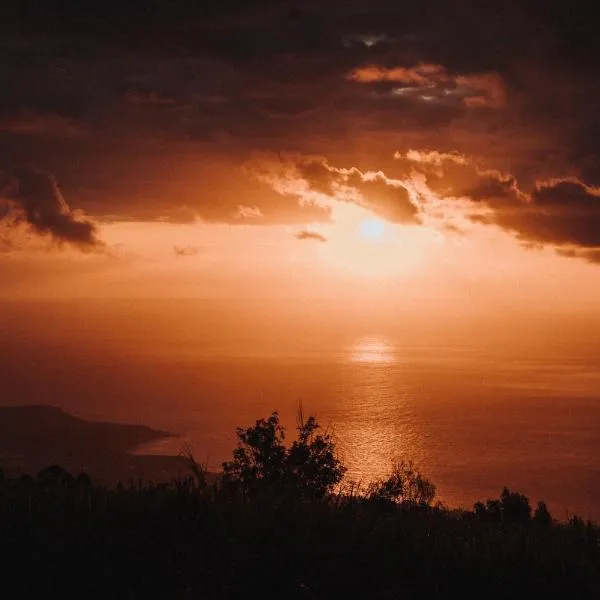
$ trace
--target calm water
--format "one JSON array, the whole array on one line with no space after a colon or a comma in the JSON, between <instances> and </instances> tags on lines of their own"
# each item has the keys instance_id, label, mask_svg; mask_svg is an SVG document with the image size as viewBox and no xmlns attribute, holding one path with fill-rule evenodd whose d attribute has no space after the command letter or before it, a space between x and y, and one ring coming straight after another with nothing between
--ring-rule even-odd
<instances>
[{"instance_id":1,"label":"calm water","mask_svg":"<svg viewBox=\"0 0 600 600\"><path fill-rule=\"evenodd\" d=\"M544 498L559 519L574 513L600 520L600 361L588 354L503 357L480 348L406 345L379 337L363 337L335 351L284 358L209 357L185 347L157 350L150 342L124 354L77 342L69 345L50 336L27 337L24 327L13 320L0 340L0 381L4 382L2 404L44 403L57 405L83 418L141 423L179 433L180 437L141 450L157 453L176 453L186 441L192 445L197 456L215 469L228 457L235 442L234 429L278 409L286 426L293 427L298 403L302 401L305 414L313 414L334 433L351 478L364 482L386 473L393 458L411 458L437 484L441 499L451 505L469 506L476 500L498 494L503 484L527 494L533 502Z\"/></svg>"},{"instance_id":2,"label":"calm water","mask_svg":"<svg viewBox=\"0 0 600 600\"><path fill-rule=\"evenodd\" d=\"M393 458L412 458L438 486L441 499L451 505L470 506L474 500L498 494L502 485L523 491L533 500L544 498L559 517L575 513L600 519L600 401L593 391L599 389L600 373L597 368L577 362L555 364L534 360L512 364L463 352L452 353L413 348L391 353L385 358L288 364L271 361L219 362L173 366L178 376L169 382L164 374L152 376L153 389L162 389L172 399L155 420L183 434L185 440L193 445L198 455L214 467L231 454L234 425L250 424L256 418L278 408L287 426L293 427L298 402L334 433L351 478L363 482L386 474ZM181 446L181 439L149 448L156 452L174 452Z\"/></svg>"}]
</instances>

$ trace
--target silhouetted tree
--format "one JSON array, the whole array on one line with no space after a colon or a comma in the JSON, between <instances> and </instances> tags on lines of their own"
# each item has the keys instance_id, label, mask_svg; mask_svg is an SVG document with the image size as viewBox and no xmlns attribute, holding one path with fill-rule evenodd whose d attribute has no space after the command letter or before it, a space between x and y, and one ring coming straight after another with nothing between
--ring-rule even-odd
<instances>
[{"instance_id":1,"label":"silhouetted tree","mask_svg":"<svg viewBox=\"0 0 600 600\"><path fill-rule=\"evenodd\" d=\"M490 520L505 520L515 522L525 522L530 520L531 516L531 509L528 497L516 492L512 492L505 486L502 491L499 499L488 499L485 504L477 501L474 505L474 512L476 516Z\"/></svg>"},{"instance_id":2,"label":"silhouetted tree","mask_svg":"<svg viewBox=\"0 0 600 600\"><path fill-rule=\"evenodd\" d=\"M536 509L534 515L534 521L540 525L545 526L549 526L552 522L552 518L550 513L545 502L539 501Z\"/></svg>"},{"instance_id":3,"label":"silhouetted tree","mask_svg":"<svg viewBox=\"0 0 600 600\"><path fill-rule=\"evenodd\" d=\"M335 446L329 433L316 433L320 426L312 415L305 422L300 408L298 420L298 439L294 441L286 456L286 474L293 486L308 496L322 497L343 479L346 469L335 455Z\"/></svg>"},{"instance_id":4,"label":"silhouetted tree","mask_svg":"<svg viewBox=\"0 0 600 600\"><path fill-rule=\"evenodd\" d=\"M391 475L385 480L380 480L370 485L368 492L368 496L372 499L389 501L397 504L429 506L435 497L436 491L436 486L422 475L416 468L411 461L402 461L393 465Z\"/></svg>"},{"instance_id":5,"label":"silhouetted tree","mask_svg":"<svg viewBox=\"0 0 600 600\"><path fill-rule=\"evenodd\" d=\"M328 433L316 433L320 427L313 416L304 421L300 410L298 429L298 438L288 450L284 444L285 430L280 423L278 413L274 412L269 418L257 420L253 427L237 429L238 444L233 453L233 460L223 463L223 479L225 483L241 485L244 490L251 493L261 490L292 488L303 496L322 497L342 479L346 470L336 456L334 443Z\"/></svg>"},{"instance_id":6,"label":"silhouetted tree","mask_svg":"<svg viewBox=\"0 0 600 600\"><path fill-rule=\"evenodd\" d=\"M62 467L58 465L52 465L41 470L37 475L37 479L41 486L46 487L68 486L73 484L76 479Z\"/></svg>"},{"instance_id":7,"label":"silhouetted tree","mask_svg":"<svg viewBox=\"0 0 600 600\"><path fill-rule=\"evenodd\" d=\"M492 520L500 520L502 517L502 505L500 500L496 499L489 499L484 503L480 501L474 504L474 512L477 517Z\"/></svg>"},{"instance_id":8,"label":"silhouetted tree","mask_svg":"<svg viewBox=\"0 0 600 600\"><path fill-rule=\"evenodd\" d=\"M88 474L84 473L85 472L81 472L76 476L75 481L76 485L81 488L87 488L91 487L92 483L91 479Z\"/></svg>"},{"instance_id":9,"label":"silhouetted tree","mask_svg":"<svg viewBox=\"0 0 600 600\"><path fill-rule=\"evenodd\" d=\"M510 492L508 488L504 487L501 496L502 511L503 517L506 520L517 522L525 522L531 519L531 509L528 498L522 494L515 492Z\"/></svg>"},{"instance_id":10,"label":"silhouetted tree","mask_svg":"<svg viewBox=\"0 0 600 600\"><path fill-rule=\"evenodd\" d=\"M237 428L236 433L238 440L238 445L233 452L233 461L223 462L223 472L225 480L238 483L247 488L255 488L260 485L269 487L282 482L285 467L286 449L284 445L285 431L279 421L278 413L274 412L268 419L257 420L254 427L245 428Z\"/></svg>"}]
</instances>

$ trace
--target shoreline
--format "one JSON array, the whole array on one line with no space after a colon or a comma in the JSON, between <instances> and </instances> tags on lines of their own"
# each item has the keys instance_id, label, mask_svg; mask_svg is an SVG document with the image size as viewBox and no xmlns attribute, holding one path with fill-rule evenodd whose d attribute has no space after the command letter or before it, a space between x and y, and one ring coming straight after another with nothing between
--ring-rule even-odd
<instances>
[{"instance_id":1,"label":"shoreline","mask_svg":"<svg viewBox=\"0 0 600 600\"><path fill-rule=\"evenodd\" d=\"M75 474L83 471L100 484L115 485L120 481L124 483L132 479L164 482L185 475L187 467L181 456L169 455L137 454L136 449L165 438L176 437L174 433L150 428L146 426L85 420L71 415L59 407L40 405L24 405L20 406L0 406L0 466L7 477L18 477L25 474L34 475L44 468L56 464Z\"/></svg>"}]
</instances>

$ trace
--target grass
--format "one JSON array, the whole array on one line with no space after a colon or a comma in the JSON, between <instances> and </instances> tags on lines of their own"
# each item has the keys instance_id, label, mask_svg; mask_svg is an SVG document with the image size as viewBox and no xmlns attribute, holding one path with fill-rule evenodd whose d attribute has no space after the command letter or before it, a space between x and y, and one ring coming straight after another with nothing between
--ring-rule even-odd
<instances>
[{"instance_id":1,"label":"grass","mask_svg":"<svg viewBox=\"0 0 600 600\"><path fill-rule=\"evenodd\" d=\"M600 598L600 528L576 518L562 524L552 520L542 502L532 519L528 498L504 488L499 498L477 503L472 511L452 510L432 504L436 488L409 462L396 463L388 480L374 483L363 490L343 483L344 468L338 460L332 438L311 418L305 421L300 413L297 440L288 446L276 412L247 429L238 428L238 444L220 479L208 479L205 466L197 462L188 448L181 451L191 476L160 485L139 481L111 488L94 484L87 476L73 476L53 465L36 476L7 480L0 476L0 586L6 598L117 599L328 599L401 599Z\"/></svg>"},{"instance_id":2,"label":"grass","mask_svg":"<svg viewBox=\"0 0 600 600\"><path fill-rule=\"evenodd\" d=\"M127 487L108 489L84 482L68 481L40 484L36 479L7 481L0 485L0 550L2 557L2 585L11 598L38 598L50 593L60 598L324 598L600 598L600 532L594 525L576 520L543 526L535 522L514 523L477 518L475 513L414 506L406 507L355 495L333 494L322 499L302 499L286 493L264 493L249 500L216 485L199 485L197 476L160 486L132 481Z\"/></svg>"}]
</instances>

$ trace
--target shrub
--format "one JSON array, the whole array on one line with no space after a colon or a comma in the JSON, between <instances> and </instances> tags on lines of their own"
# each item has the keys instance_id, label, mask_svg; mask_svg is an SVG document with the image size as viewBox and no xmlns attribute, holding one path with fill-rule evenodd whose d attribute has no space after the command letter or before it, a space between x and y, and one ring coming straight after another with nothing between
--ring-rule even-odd
<instances>
[{"instance_id":1,"label":"shrub","mask_svg":"<svg viewBox=\"0 0 600 600\"><path fill-rule=\"evenodd\" d=\"M502 513L505 520L516 522L523 522L528 521L531 517L531 509L528 498L522 494L515 492L511 492L504 486L501 496Z\"/></svg>"},{"instance_id":2,"label":"shrub","mask_svg":"<svg viewBox=\"0 0 600 600\"><path fill-rule=\"evenodd\" d=\"M393 465L391 475L385 480L376 481L369 487L368 494L369 498L375 500L382 500L404 505L414 505L429 506L435 497L437 487L419 472L411 461L402 461Z\"/></svg>"},{"instance_id":3,"label":"shrub","mask_svg":"<svg viewBox=\"0 0 600 600\"><path fill-rule=\"evenodd\" d=\"M284 443L286 429L280 424L278 412L274 412L269 418L257 420L253 427L237 429L238 444L233 453L233 460L223 463L223 483L241 487L243 491L252 494L260 491L290 489L305 497L322 497L341 481L346 470L337 457L333 440L328 433L316 433L320 427L314 417L310 417L305 422L300 410L298 428L298 437L288 449Z\"/></svg>"},{"instance_id":4,"label":"shrub","mask_svg":"<svg viewBox=\"0 0 600 600\"><path fill-rule=\"evenodd\" d=\"M526 522L530 520L531 516L531 509L528 498L522 494L516 492L512 492L505 486L502 491L499 499L488 499L485 504L477 501L474 505L474 512L476 516L490 520L504 520L514 522Z\"/></svg>"},{"instance_id":5,"label":"shrub","mask_svg":"<svg viewBox=\"0 0 600 600\"><path fill-rule=\"evenodd\" d=\"M346 469L337 458L333 441L328 433L316 433L320 426L312 415L305 422L300 410L298 428L298 439L294 441L287 454L286 461L286 476L290 478L291 484L308 496L322 497L341 481L345 473Z\"/></svg>"},{"instance_id":6,"label":"shrub","mask_svg":"<svg viewBox=\"0 0 600 600\"><path fill-rule=\"evenodd\" d=\"M545 526L549 526L552 522L552 518L550 513L545 502L539 501L536 509L534 515L534 521L540 525Z\"/></svg>"},{"instance_id":7,"label":"shrub","mask_svg":"<svg viewBox=\"0 0 600 600\"><path fill-rule=\"evenodd\" d=\"M74 477L61 466L57 465L52 465L41 470L37 475L37 480L42 487L60 487L71 486L75 481Z\"/></svg>"}]
</instances>

